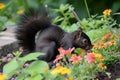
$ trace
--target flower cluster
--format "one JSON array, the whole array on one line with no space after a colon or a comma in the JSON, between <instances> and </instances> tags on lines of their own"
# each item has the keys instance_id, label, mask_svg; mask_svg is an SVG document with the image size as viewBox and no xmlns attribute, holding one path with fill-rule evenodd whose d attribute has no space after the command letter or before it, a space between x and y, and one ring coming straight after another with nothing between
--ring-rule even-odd
<instances>
[{"instance_id":1,"label":"flower cluster","mask_svg":"<svg viewBox=\"0 0 120 80\"><path fill-rule=\"evenodd\" d=\"M50 72L54 75L60 74L63 75L67 74L67 75L71 73L71 70L65 67L59 66L58 66Z\"/></svg>"},{"instance_id":2,"label":"flower cluster","mask_svg":"<svg viewBox=\"0 0 120 80\"><path fill-rule=\"evenodd\" d=\"M93 48L98 49L105 48L109 46L115 45L116 44L116 40L112 39L114 38L118 37L117 36L109 33L105 35L100 39L102 40L96 41L98 42L93 44Z\"/></svg>"},{"instance_id":3,"label":"flower cluster","mask_svg":"<svg viewBox=\"0 0 120 80\"><path fill-rule=\"evenodd\" d=\"M72 77L77 76L81 77L81 79L84 79L82 75L86 76L85 75L85 74L90 76L94 76L90 74L92 73L88 73L92 71L91 70L95 69L95 73L93 70L92 74L95 74L97 70L98 71L99 71L103 70L102 71L106 69L107 69L107 67L104 63L105 58L104 57L102 54L94 52L92 52L85 54L86 53L81 50L76 54L75 52L73 53L72 54L73 50L75 50L74 48L70 48L67 50L62 49L64 48L59 48L58 50L60 54L58 55L54 61L56 63L60 65L58 66L57 64L57 67L53 68L51 72L53 75L66 75L68 76L66 77L70 77L68 74L72 75ZM65 63L66 59L65 61L66 57L68 59L68 63L66 64L65 65L66 61ZM75 74L76 70L76 68L78 73ZM67 78L67 79L68 80L70 79Z\"/></svg>"},{"instance_id":4,"label":"flower cluster","mask_svg":"<svg viewBox=\"0 0 120 80\"><path fill-rule=\"evenodd\" d=\"M94 63L98 65L98 67L102 69L106 69L107 68L103 62L104 60L104 56L101 54L93 52L89 53L85 56L85 58L88 62L89 64Z\"/></svg>"}]
</instances>

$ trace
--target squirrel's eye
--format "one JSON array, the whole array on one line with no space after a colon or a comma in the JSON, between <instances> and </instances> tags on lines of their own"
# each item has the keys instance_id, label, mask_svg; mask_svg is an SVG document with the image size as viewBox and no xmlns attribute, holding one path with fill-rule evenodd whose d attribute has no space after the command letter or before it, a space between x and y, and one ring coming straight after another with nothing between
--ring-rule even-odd
<instances>
[{"instance_id":1,"label":"squirrel's eye","mask_svg":"<svg viewBox=\"0 0 120 80\"><path fill-rule=\"evenodd\" d=\"M83 39L82 41L85 45L86 43L87 45L88 41L87 39Z\"/></svg>"}]
</instances>

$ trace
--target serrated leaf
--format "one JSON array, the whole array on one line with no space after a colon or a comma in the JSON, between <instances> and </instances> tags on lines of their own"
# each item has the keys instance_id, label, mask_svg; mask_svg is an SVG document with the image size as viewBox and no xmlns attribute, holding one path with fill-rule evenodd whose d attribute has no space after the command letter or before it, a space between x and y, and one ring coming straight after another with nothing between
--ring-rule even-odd
<instances>
[{"instance_id":1,"label":"serrated leaf","mask_svg":"<svg viewBox=\"0 0 120 80\"><path fill-rule=\"evenodd\" d=\"M38 57L41 55L43 55L43 53L35 52L37 53L31 53L27 55L24 57L20 58L20 60L24 61L27 62L25 61L37 60L37 56Z\"/></svg>"}]
</instances>

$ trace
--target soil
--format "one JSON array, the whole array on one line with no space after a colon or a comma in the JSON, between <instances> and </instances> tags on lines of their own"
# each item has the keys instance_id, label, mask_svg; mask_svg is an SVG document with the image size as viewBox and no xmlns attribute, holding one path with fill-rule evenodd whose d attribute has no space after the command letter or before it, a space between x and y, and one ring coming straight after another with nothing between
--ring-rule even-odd
<instances>
[{"instance_id":1,"label":"soil","mask_svg":"<svg viewBox=\"0 0 120 80\"><path fill-rule=\"evenodd\" d=\"M113 64L109 65L106 71L107 72L111 74L107 75L106 73L99 73L98 77L94 80L115 80L119 78L120 78L120 61L119 61L115 64Z\"/></svg>"}]
</instances>

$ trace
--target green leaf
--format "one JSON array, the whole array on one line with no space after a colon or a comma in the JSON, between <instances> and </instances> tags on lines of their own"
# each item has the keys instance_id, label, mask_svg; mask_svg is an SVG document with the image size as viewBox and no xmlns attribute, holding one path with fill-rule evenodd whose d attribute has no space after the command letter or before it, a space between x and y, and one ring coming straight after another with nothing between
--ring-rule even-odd
<instances>
[{"instance_id":1,"label":"green leaf","mask_svg":"<svg viewBox=\"0 0 120 80\"><path fill-rule=\"evenodd\" d=\"M80 54L80 51L83 49L79 48L76 48L74 52L77 54Z\"/></svg>"},{"instance_id":2,"label":"green leaf","mask_svg":"<svg viewBox=\"0 0 120 80\"><path fill-rule=\"evenodd\" d=\"M5 27L9 27L10 26L15 25L15 23L9 20L10 21L7 21L4 25Z\"/></svg>"},{"instance_id":3,"label":"green leaf","mask_svg":"<svg viewBox=\"0 0 120 80\"><path fill-rule=\"evenodd\" d=\"M25 73L21 73L23 74L19 74L16 78L15 80L24 80L24 79L26 75Z\"/></svg>"},{"instance_id":4,"label":"green leaf","mask_svg":"<svg viewBox=\"0 0 120 80\"><path fill-rule=\"evenodd\" d=\"M118 80L120 80L120 78L115 79Z\"/></svg>"},{"instance_id":5,"label":"green leaf","mask_svg":"<svg viewBox=\"0 0 120 80\"><path fill-rule=\"evenodd\" d=\"M53 22L54 23L60 22L61 21L65 19L59 16L55 18Z\"/></svg>"},{"instance_id":6,"label":"green leaf","mask_svg":"<svg viewBox=\"0 0 120 80\"><path fill-rule=\"evenodd\" d=\"M21 52L19 51L14 52L12 53L16 56L14 57L19 57L21 54Z\"/></svg>"},{"instance_id":7,"label":"green leaf","mask_svg":"<svg viewBox=\"0 0 120 80\"><path fill-rule=\"evenodd\" d=\"M5 16L0 16L0 21L5 22L9 19Z\"/></svg>"},{"instance_id":8,"label":"green leaf","mask_svg":"<svg viewBox=\"0 0 120 80\"><path fill-rule=\"evenodd\" d=\"M33 61L35 62L31 63L29 67L23 70L29 74L33 75L37 73L43 73L47 72L45 71L49 69L48 64L44 61Z\"/></svg>"},{"instance_id":9,"label":"green leaf","mask_svg":"<svg viewBox=\"0 0 120 80\"><path fill-rule=\"evenodd\" d=\"M67 31L70 32L72 32L78 29L80 27L76 24L73 24L69 27L67 27Z\"/></svg>"},{"instance_id":10,"label":"green leaf","mask_svg":"<svg viewBox=\"0 0 120 80\"><path fill-rule=\"evenodd\" d=\"M20 60L24 61L27 62L25 61L37 60L37 56L38 57L41 55L43 55L43 53L35 52L37 53L31 53L27 55L24 57L20 58Z\"/></svg>"},{"instance_id":11,"label":"green leaf","mask_svg":"<svg viewBox=\"0 0 120 80\"><path fill-rule=\"evenodd\" d=\"M39 74L37 75L35 75L29 78L28 78L24 80L42 80L44 78Z\"/></svg>"},{"instance_id":12,"label":"green leaf","mask_svg":"<svg viewBox=\"0 0 120 80\"><path fill-rule=\"evenodd\" d=\"M15 57L13 60L12 60L7 64L3 67L3 73L10 77L11 76L17 72L19 68L20 65L19 64L17 60L16 59Z\"/></svg>"}]
</instances>

